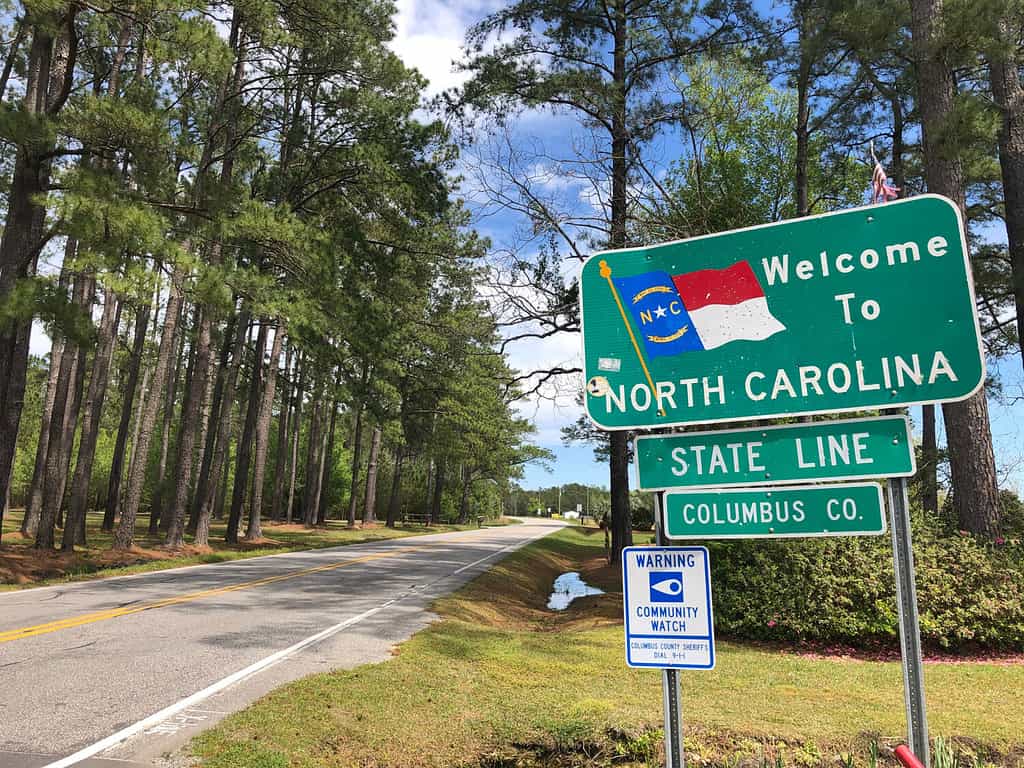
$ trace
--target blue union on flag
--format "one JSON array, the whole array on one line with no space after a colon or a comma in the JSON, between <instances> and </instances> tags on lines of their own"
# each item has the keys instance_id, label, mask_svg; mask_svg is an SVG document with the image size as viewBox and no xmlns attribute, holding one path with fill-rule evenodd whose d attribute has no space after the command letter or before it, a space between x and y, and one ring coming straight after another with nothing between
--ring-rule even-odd
<instances>
[{"instance_id":1,"label":"blue union on flag","mask_svg":"<svg viewBox=\"0 0 1024 768\"><path fill-rule=\"evenodd\" d=\"M660 270L627 277L613 279L624 303L628 305L649 357L677 355L684 352L710 350L734 341L760 341L786 329L771 313L764 292L748 262L740 261L724 269L707 269L673 276Z\"/></svg>"}]
</instances>

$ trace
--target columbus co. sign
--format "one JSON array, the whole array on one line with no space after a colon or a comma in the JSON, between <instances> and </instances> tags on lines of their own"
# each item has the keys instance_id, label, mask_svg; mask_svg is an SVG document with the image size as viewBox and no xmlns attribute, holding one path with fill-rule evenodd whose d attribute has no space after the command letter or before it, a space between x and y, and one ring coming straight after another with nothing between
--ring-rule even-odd
<instances>
[{"instance_id":1,"label":"columbus co. sign","mask_svg":"<svg viewBox=\"0 0 1024 768\"><path fill-rule=\"evenodd\" d=\"M944 197L926 195L907 200L660 245L597 254L584 264L580 282L587 412L598 426L612 430L844 411L964 399L982 386L984 370L963 226L958 209Z\"/></svg>"}]
</instances>

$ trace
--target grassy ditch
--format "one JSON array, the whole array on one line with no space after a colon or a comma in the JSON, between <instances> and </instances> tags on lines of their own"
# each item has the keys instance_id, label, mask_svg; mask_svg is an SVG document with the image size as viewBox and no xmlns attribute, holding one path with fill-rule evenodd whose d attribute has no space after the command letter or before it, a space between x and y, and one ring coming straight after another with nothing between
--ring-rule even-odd
<instances>
[{"instance_id":1,"label":"grassy ditch","mask_svg":"<svg viewBox=\"0 0 1024 768\"><path fill-rule=\"evenodd\" d=\"M459 766L469 767L657 765L660 744L661 684L658 672L628 669L623 662L619 576L602 563L603 536L574 527L558 532L509 557L456 594L435 604L443 619L403 644L390 662L311 677L282 688L198 738L192 747L203 768L277 768ZM717 670L685 674L683 681L687 757L690 765L766 766L872 766L872 745L882 743L881 762L903 729L903 700L899 663L819 657L720 642ZM962 765L1024 766L1024 665L982 663L929 663L926 676L931 733L944 736ZM560 615L545 610L548 590L558 573L578 570L586 581L608 591L608 595L584 598Z\"/></svg>"},{"instance_id":2,"label":"grassy ditch","mask_svg":"<svg viewBox=\"0 0 1024 768\"><path fill-rule=\"evenodd\" d=\"M87 514L87 546L77 547L74 554L35 550L32 539L23 538L19 531L23 510L13 510L3 519L3 536L0 545L0 591L160 570L184 566L219 562L287 552L362 543L427 534L473 529L477 525L401 525L393 529L379 523L349 528L345 521L330 520L323 526L307 528L300 524L287 525L264 521L262 540L231 545L224 542L226 521L212 521L209 548L191 546L191 537L187 537L184 549L170 550L162 547L163 535L148 535L148 518L140 518L136 526L136 546L126 552L112 552L112 534L101 531L102 513ZM488 526L518 522L507 518L487 521Z\"/></svg>"}]
</instances>

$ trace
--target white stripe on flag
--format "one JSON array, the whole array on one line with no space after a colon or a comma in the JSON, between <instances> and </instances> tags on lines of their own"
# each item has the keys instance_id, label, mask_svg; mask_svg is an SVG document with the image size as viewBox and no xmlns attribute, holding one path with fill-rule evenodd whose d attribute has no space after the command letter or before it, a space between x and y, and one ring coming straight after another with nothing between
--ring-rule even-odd
<instances>
[{"instance_id":1,"label":"white stripe on flag","mask_svg":"<svg viewBox=\"0 0 1024 768\"><path fill-rule=\"evenodd\" d=\"M733 305L711 304L689 312L690 317L705 349L713 349L732 341L743 340L757 341L766 339L786 328L770 312L765 297L758 297Z\"/></svg>"}]
</instances>

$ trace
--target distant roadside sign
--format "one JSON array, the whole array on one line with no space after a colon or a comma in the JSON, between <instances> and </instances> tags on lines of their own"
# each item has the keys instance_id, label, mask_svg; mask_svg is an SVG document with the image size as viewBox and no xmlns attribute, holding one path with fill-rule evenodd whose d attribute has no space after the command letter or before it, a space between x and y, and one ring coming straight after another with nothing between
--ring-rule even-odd
<instances>
[{"instance_id":1,"label":"distant roadside sign","mask_svg":"<svg viewBox=\"0 0 1024 768\"><path fill-rule=\"evenodd\" d=\"M668 492L664 494L666 535L671 540L695 539L760 538L868 535L883 534L886 529L881 487L877 482L787 487L774 489L714 489Z\"/></svg>"},{"instance_id":2,"label":"distant roadside sign","mask_svg":"<svg viewBox=\"0 0 1024 768\"><path fill-rule=\"evenodd\" d=\"M916 470L909 424L905 416L884 416L875 418L853 419L739 429L643 436L636 439L636 458L639 489L648 491L703 487L767 486L812 480L853 480L892 476L912 476Z\"/></svg>"},{"instance_id":3,"label":"distant roadside sign","mask_svg":"<svg viewBox=\"0 0 1024 768\"><path fill-rule=\"evenodd\" d=\"M981 387L984 371L967 250L959 210L951 201L932 194L905 200L647 247L599 253L583 264L580 283L586 411L599 427L610 430L679 425L842 411L964 399Z\"/></svg>"},{"instance_id":4,"label":"distant roadside sign","mask_svg":"<svg viewBox=\"0 0 1024 768\"><path fill-rule=\"evenodd\" d=\"M629 666L668 669L713 669L715 661L709 560L707 548L696 546L682 547L628 547L622 551L626 660Z\"/></svg>"}]
</instances>

